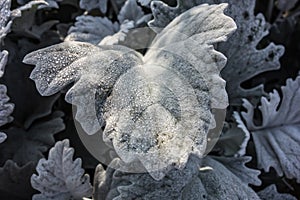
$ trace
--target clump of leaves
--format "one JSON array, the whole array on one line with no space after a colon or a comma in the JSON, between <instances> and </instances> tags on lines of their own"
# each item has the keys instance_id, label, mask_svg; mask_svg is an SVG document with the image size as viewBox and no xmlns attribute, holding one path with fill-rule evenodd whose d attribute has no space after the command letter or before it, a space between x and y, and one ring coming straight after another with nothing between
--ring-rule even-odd
<instances>
[{"instance_id":1,"label":"clump of leaves","mask_svg":"<svg viewBox=\"0 0 300 200\"><path fill-rule=\"evenodd\" d=\"M212 44L226 40L227 36L236 28L232 19L224 15L225 4L215 5L210 6L205 4L191 9L174 19L155 39L149 50L144 57L136 51L120 46L94 46L88 43L68 42L36 51L27 55L24 59L24 63L37 65L30 77L35 81L39 92L43 95L51 95L59 91L72 82L76 81L75 85L66 93L66 100L78 107L76 118L89 135L98 131L104 123L106 124L103 135L106 143L113 146L119 156L126 162L131 162L138 158L155 179L160 179L167 170L173 165L179 168L183 168L191 152L203 157L206 147L208 130L214 126L211 109L225 109L227 105L227 96L224 82L218 75L226 61L225 57L214 50ZM95 95L97 100L98 113L95 113ZM197 22L198 28L193 28Z\"/></svg>"}]
</instances>

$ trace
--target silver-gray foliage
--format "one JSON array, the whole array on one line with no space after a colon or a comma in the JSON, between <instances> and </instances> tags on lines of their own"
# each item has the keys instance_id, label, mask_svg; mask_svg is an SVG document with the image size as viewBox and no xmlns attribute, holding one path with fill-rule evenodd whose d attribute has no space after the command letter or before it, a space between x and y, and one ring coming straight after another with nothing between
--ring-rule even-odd
<instances>
[{"instance_id":1,"label":"silver-gray foliage","mask_svg":"<svg viewBox=\"0 0 300 200\"><path fill-rule=\"evenodd\" d=\"M31 178L31 183L33 187L41 192L41 194L35 194L32 199L35 200L64 200L69 199L80 200L84 197L89 197L92 193L92 187L89 180L89 175L84 173L84 169L81 168L81 159L79 158L73 161L74 148L69 147L69 140L66 139L62 141L58 141L52 149L50 149L48 160L44 159L44 158L40 160L36 168L39 175L33 174Z\"/></svg>"},{"instance_id":2,"label":"silver-gray foliage","mask_svg":"<svg viewBox=\"0 0 300 200\"><path fill-rule=\"evenodd\" d=\"M223 53L224 53L228 60L226 67L221 71L222 77L227 81L227 90L231 104L241 104L241 98L250 96L252 97L260 97L265 94L262 84L254 88L248 89L241 88L241 84L245 81L260 73L280 68L279 58L283 55L284 50L283 46L270 43L267 47L258 50L257 46L261 39L268 34L268 26L262 14L254 15L255 1L227 0L191 0L187 1L183 0L177 0L178 4L177 7L170 7L166 4L160 1L152 1L151 8L155 19L149 22L149 26L158 32L170 22L170 21L181 13L194 6L204 3L214 4L215 3L228 3L229 7L225 13L232 17L235 21L237 25L237 30L227 42L219 44L216 49Z\"/></svg>"},{"instance_id":3,"label":"silver-gray foliage","mask_svg":"<svg viewBox=\"0 0 300 200\"><path fill-rule=\"evenodd\" d=\"M92 134L100 130L101 126L106 125L103 135L104 140L108 145L113 146L123 161L128 162L139 159L145 167L155 178L160 179L172 164L179 168L184 167L190 153L194 153L201 157L204 153L206 148L208 130L214 127L215 122L210 109L224 109L228 106L225 82L219 75L226 62L226 57L213 49L213 44L226 40L228 35L237 29L232 19L222 13L227 4L211 5L204 4L193 8L174 19L161 33L157 35L151 47L144 57L134 50L120 46L95 46L87 43L73 42L67 42L42 49L29 54L24 59L25 63L37 65L29 77L35 81L38 91L43 95L52 95L71 83L77 81L66 94L66 100L77 106L76 118L88 134Z\"/></svg>"},{"instance_id":4,"label":"silver-gray foliage","mask_svg":"<svg viewBox=\"0 0 300 200\"><path fill-rule=\"evenodd\" d=\"M254 191L243 182L233 173L220 162L210 157L207 157L201 160L194 156L191 156L183 170L173 169L162 179L158 181L153 179L149 174L145 173L135 174L125 173L119 170L115 170L115 166L122 165L119 160L113 160L111 165L114 165L114 169L109 167L105 171L101 165L97 166L94 181L94 199L99 200L103 199L110 200L120 200L124 199L128 200L139 199L159 200L163 199L182 200L200 200L204 199L209 200L216 200L225 199L236 200L240 199L247 200L259 200L259 198Z\"/></svg>"},{"instance_id":5,"label":"silver-gray foliage","mask_svg":"<svg viewBox=\"0 0 300 200\"><path fill-rule=\"evenodd\" d=\"M286 85L282 87L282 100L277 90L274 90L274 92L269 94L270 98L269 101L266 97L261 98L261 106L258 107L261 112L262 118L262 124L257 125L253 122L254 112L254 108L252 104L245 99L243 105L247 111L241 113L246 122L247 127L252 134L255 145L257 156L258 167L263 169L268 172L272 166L280 176L284 175L290 179L294 178L300 183L300 167L299 163L300 157L300 108L299 104L300 100L300 77L298 76L296 80L288 79Z\"/></svg>"}]
</instances>

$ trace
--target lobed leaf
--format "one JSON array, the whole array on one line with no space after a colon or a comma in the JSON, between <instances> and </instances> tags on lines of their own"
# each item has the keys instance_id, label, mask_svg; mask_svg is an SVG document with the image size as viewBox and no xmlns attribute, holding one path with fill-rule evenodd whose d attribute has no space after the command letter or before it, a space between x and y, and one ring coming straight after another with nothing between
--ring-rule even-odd
<instances>
[{"instance_id":1,"label":"lobed leaf","mask_svg":"<svg viewBox=\"0 0 300 200\"><path fill-rule=\"evenodd\" d=\"M297 182L300 182L300 170L299 166L300 156L300 152L299 148L300 142L300 111L299 107L300 95L300 78L299 76L293 81L292 79L288 79L286 85L282 87L282 99L280 99L280 95L275 89L273 93L269 93L270 99L264 98L266 97L261 98L261 106L259 106L262 116L262 124L257 125L253 122L254 108L246 99L243 105L246 108L247 112L242 112L241 114L245 120L248 128L252 135L255 145L257 156L258 167L263 169L268 172L272 166L280 176L285 175L288 179L296 178Z\"/></svg>"},{"instance_id":2,"label":"lobed leaf","mask_svg":"<svg viewBox=\"0 0 300 200\"><path fill-rule=\"evenodd\" d=\"M33 187L41 192L41 194L35 194L32 199L35 200L41 199L48 200L52 199L59 200L72 199L79 200L85 197L91 196L92 189L91 185L89 181L89 175L84 174L84 169L81 168L81 159L79 158L73 161L74 149L69 147L69 140L65 140L57 142L53 148L49 152L48 160L45 159L41 159L38 164L36 169L39 175L33 174L31 178L31 183Z\"/></svg>"}]
</instances>

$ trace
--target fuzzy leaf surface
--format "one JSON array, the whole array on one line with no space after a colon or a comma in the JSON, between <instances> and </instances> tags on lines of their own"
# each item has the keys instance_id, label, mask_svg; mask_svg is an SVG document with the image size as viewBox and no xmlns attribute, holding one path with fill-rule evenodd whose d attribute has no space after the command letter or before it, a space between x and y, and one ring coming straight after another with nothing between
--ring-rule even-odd
<instances>
[{"instance_id":1,"label":"fuzzy leaf surface","mask_svg":"<svg viewBox=\"0 0 300 200\"><path fill-rule=\"evenodd\" d=\"M274 90L274 92L269 94L270 98L269 101L266 97L261 98L261 106L259 106L262 116L262 125L257 125L253 122L254 116L254 107L245 99L243 105L247 111L241 113L246 122L247 126L253 137L257 154L258 167L263 169L268 172L272 166L280 176L285 175L288 179L296 178L297 182L300 182L300 151L299 147L300 143L300 109L299 105L300 99L300 77L298 76L296 80L288 79L285 86L281 87L283 96L281 100L278 91Z\"/></svg>"},{"instance_id":2,"label":"fuzzy leaf surface","mask_svg":"<svg viewBox=\"0 0 300 200\"><path fill-rule=\"evenodd\" d=\"M90 197L92 192L92 187L89 180L89 175L84 174L84 169L81 168L81 160L82 159L78 158L73 161L74 149L69 146L69 140L66 139L62 141L58 141L52 149L50 150L48 159L41 159L38 164L36 169L39 175L34 174L31 178L31 183L33 187L41 192L41 194L36 194L33 196L33 200L48 200L52 199L59 200L71 199L80 200L84 197Z\"/></svg>"}]
</instances>

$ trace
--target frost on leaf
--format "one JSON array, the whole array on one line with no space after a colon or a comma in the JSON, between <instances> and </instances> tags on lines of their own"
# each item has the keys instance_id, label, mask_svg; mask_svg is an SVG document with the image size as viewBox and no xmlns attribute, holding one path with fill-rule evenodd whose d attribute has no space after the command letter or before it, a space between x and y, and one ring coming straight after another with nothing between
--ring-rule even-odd
<instances>
[{"instance_id":1,"label":"frost on leaf","mask_svg":"<svg viewBox=\"0 0 300 200\"><path fill-rule=\"evenodd\" d=\"M220 53L214 50L212 44L226 40L228 35L236 28L232 19L224 15L225 4L218 5L202 5L194 8L177 17L155 38L153 43L144 57L134 50L120 46L94 46L88 43L72 42L67 42L30 53L24 59L25 63L37 65L30 76L36 82L37 88L42 95L52 95L71 83L77 81L66 94L66 100L77 106L76 118L88 134L94 134L105 124L103 136L105 142L114 148L123 161L130 162L136 159L140 160L145 167L156 179L160 179L168 168L172 166L183 168L191 152L203 157L206 147L208 130L214 127L215 121L212 115L211 109L225 109L228 104L224 80L219 77L220 71L226 63L226 58Z\"/></svg>"},{"instance_id":2,"label":"frost on leaf","mask_svg":"<svg viewBox=\"0 0 300 200\"><path fill-rule=\"evenodd\" d=\"M208 199L216 200L219 199L227 199L236 200L240 199L251 200L257 200L259 199L253 190L244 183L234 174L219 162L209 157L200 160L194 156L191 156L186 165L182 170L177 169L173 169L162 179L158 181L153 179L148 173L132 174L113 169L109 167L105 171L101 165L98 166L95 174L94 181L95 192L94 193L94 199L97 200L105 199L109 200L134 199L149 199L153 200L170 199L183 200L187 199L191 200ZM119 164L117 159L111 162L115 166Z\"/></svg>"},{"instance_id":3,"label":"frost on leaf","mask_svg":"<svg viewBox=\"0 0 300 200\"><path fill-rule=\"evenodd\" d=\"M72 199L76 200L80 200L84 197L90 197L92 192L92 187L89 180L89 175L84 174L84 169L81 168L81 159L79 158L73 161L74 148L69 147L69 140L65 140L57 142L53 148L49 152L48 160L44 159L41 159L38 164L36 169L39 175L34 174L31 178L31 183L33 187L41 192L41 194L37 194L33 196L33 200L38 200L42 199L47 200L53 199L58 200Z\"/></svg>"},{"instance_id":4,"label":"frost on leaf","mask_svg":"<svg viewBox=\"0 0 300 200\"><path fill-rule=\"evenodd\" d=\"M296 200L296 198L289 194L279 193L278 192L275 184L273 184L258 192L258 196L262 199L261 200L292 200Z\"/></svg>"},{"instance_id":5,"label":"frost on leaf","mask_svg":"<svg viewBox=\"0 0 300 200\"><path fill-rule=\"evenodd\" d=\"M65 129L62 118L62 113L56 111L50 118L45 121L40 122L36 122L27 130L20 128L13 127L5 130L5 133L7 133L7 138L5 142L0 147L0 165L2 165L5 161L9 159L13 160L20 165L24 165L30 161L35 162L44 157L43 154L55 143L54 136L57 133Z\"/></svg>"},{"instance_id":6,"label":"frost on leaf","mask_svg":"<svg viewBox=\"0 0 300 200\"><path fill-rule=\"evenodd\" d=\"M196 5L207 3L211 4L216 3L228 3L229 7L225 13L232 17L235 21L237 25L237 30L228 41L220 44L215 48L224 54L228 59L226 66L221 72L222 76L226 81L227 90L231 104L241 104L241 97L260 97L264 94L263 85L260 85L254 88L248 89L241 88L242 83L260 73L277 69L281 66L278 60L283 54L284 50L283 46L277 45L271 43L263 49L258 50L256 47L263 37L268 34L268 26L262 14L254 15L254 11L255 1L227 0L199 0L189 1L177 0L178 4L177 7L170 7L162 2L158 1L152 2L151 7L154 16L154 20L149 22L149 26L158 32L170 22L175 17L186 10Z\"/></svg>"},{"instance_id":7,"label":"frost on leaf","mask_svg":"<svg viewBox=\"0 0 300 200\"><path fill-rule=\"evenodd\" d=\"M7 160L4 165L1 165L0 170L0 198L3 199L12 199L16 200L31 199L31 197L34 192L34 191L30 184L30 177L34 172L34 163L30 162L23 166L19 166L14 162L10 160ZM5 144L1 144L0 146L3 145Z\"/></svg>"},{"instance_id":8,"label":"frost on leaf","mask_svg":"<svg viewBox=\"0 0 300 200\"><path fill-rule=\"evenodd\" d=\"M262 117L262 125L257 125L253 123L254 107L245 99L243 105L248 111L241 113L246 122L247 126L253 137L255 145L257 156L258 167L263 169L268 172L272 166L280 176L285 175L288 179L296 178L298 183L300 180L300 147L299 149L300 141L300 109L299 105L300 99L300 77L298 76L295 81L288 79L286 85L282 87L282 99L280 99L280 95L275 89L273 93L269 93L270 99L264 98L266 97L261 98L261 106L259 106Z\"/></svg>"},{"instance_id":9,"label":"frost on leaf","mask_svg":"<svg viewBox=\"0 0 300 200\"><path fill-rule=\"evenodd\" d=\"M81 15L76 18L76 20L75 25L70 28L68 32L68 36L65 39L65 41L75 41L88 42L93 44L97 44L105 37L109 35L113 35L115 33L119 30L119 24L115 22L116 23L113 23L107 18L89 16L85 15Z\"/></svg>"},{"instance_id":10,"label":"frost on leaf","mask_svg":"<svg viewBox=\"0 0 300 200\"><path fill-rule=\"evenodd\" d=\"M7 95L7 89L5 85L1 84L0 85L0 126L2 126L6 124L11 122L13 119L13 117L11 115L13 111L14 107L14 104L12 103L8 103L9 99L10 99Z\"/></svg>"}]
</instances>

